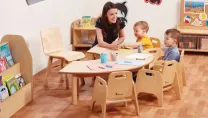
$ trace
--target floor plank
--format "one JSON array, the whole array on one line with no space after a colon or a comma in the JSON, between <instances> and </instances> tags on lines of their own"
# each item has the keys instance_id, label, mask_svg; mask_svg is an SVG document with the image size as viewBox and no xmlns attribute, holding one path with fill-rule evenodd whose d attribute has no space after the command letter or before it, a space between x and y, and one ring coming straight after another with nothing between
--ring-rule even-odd
<instances>
[{"instance_id":1,"label":"floor plank","mask_svg":"<svg viewBox=\"0 0 208 118\"><path fill-rule=\"evenodd\" d=\"M168 118L204 118L208 117L208 93L208 55L202 53L198 54L185 54L184 58L185 62L185 69L187 82L187 86L184 87L183 100L176 100L176 95L175 97L174 91L171 90L164 93L164 103L163 107L159 107L155 106L157 102L156 98L153 96L146 96L139 98L140 117L135 116L135 110L133 104L129 103L127 107L124 107L120 104L107 106L107 117L110 118ZM90 111L90 101L92 93L92 87L89 87L91 83L91 78L86 78L86 85L81 89L80 93L79 104L76 106L71 105L72 98L71 95L71 86L69 90L66 90L64 81L60 81L60 74L56 73L50 74L49 79L49 89L44 89L43 85L45 73L45 69L34 76L34 100L11 117L12 118L99 118L102 109L98 106L96 106L94 111Z\"/></svg>"}]
</instances>

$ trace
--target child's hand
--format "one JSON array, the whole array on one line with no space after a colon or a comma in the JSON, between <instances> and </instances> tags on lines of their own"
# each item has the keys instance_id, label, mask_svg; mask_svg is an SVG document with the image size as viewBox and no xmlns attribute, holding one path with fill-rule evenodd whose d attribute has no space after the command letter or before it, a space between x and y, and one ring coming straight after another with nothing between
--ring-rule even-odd
<instances>
[{"instance_id":1,"label":"child's hand","mask_svg":"<svg viewBox=\"0 0 208 118\"><path fill-rule=\"evenodd\" d=\"M125 44L120 47L123 49L127 48L127 47Z\"/></svg>"},{"instance_id":2,"label":"child's hand","mask_svg":"<svg viewBox=\"0 0 208 118\"><path fill-rule=\"evenodd\" d=\"M137 42L138 47L139 46L140 46L144 45L140 42Z\"/></svg>"}]
</instances>

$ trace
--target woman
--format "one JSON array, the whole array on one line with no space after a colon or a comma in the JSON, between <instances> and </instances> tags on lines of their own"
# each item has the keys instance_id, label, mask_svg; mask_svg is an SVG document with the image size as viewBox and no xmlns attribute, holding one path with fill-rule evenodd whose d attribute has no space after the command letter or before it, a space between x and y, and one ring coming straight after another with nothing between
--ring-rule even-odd
<instances>
[{"instance_id":1,"label":"woman","mask_svg":"<svg viewBox=\"0 0 208 118\"><path fill-rule=\"evenodd\" d=\"M107 48L109 49L116 50L118 49L118 45L122 43L125 39L124 29L125 25L125 23L122 19L122 18L117 17L118 11L116 4L115 4L111 2L107 2L103 7L102 16L97 19L95 27L96 27L96 38L92 46L92 47L98 44L101 47ZM115 39L119 38L118 39L118 40Z\"/></svg>"}]
</instances>

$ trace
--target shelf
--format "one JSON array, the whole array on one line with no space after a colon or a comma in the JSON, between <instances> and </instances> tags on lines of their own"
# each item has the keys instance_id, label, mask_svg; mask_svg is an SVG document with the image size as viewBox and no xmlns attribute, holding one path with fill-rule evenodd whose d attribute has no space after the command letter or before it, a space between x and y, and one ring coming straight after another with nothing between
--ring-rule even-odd
<instances>
[{"instance_id":1,"label":"shelf","mask_svg":"<svg viewBox=\"0 0 208 118\"><path fill-rule=\"evenodd\" d=\"M208 52L208 50L196 49L184 49L184 51L193 52ZM181 50L183 49L178 49Z\"/></svg>"},{"instance_id":2,"label":"shelf","mask_svg":"<svg viewBox=\"0 0 208 118\"><path fill-rule=\"evenodd\" d=\"M78 44L74 45L74 47L91 47L93 45L89 44Z\"/></svg>"},{"instance_id":3,"label":"shelf","mask_svg":"<svg viewBox=\"0 0 208 118\"><path fill-rule=\"evenodd\" d=\"M79 27L75 27L74 30L96 30L96 28L94 27L85 28Z\"/></svg>"},{"instance_id":4,"label":"shelf","mask_svg":"<svg viewBox=\"0 0 208 118\"><path fill-rule=\"evenodd\" d=\"M20 63L16 63L18 64L15 64L11 67L1 72L0 75L4 77L4 76L11 75L15 76L16 75L19 73L20 73Z\"/></svg>"},{"instance_id":5,"label":"shelf","mask_svg":"<svg viewBox=\"0 0 208 118\"><path fill-rule=\"evenodd\" d=\"M182 33L180 34L184 34L197 35L208 35L208 30L204 30L194 29L184 29L177 27L177 29Z\"/></svg>"},{"instance_id":6,"label":"shelf","mask_svg":"<svg viewBox=\"0 0 208 118\"><path fill-rule=\"evenodd\" d=\"M10 117L20 109L25 106L25 105L31 101L32 97L32 93L31 91L32 87L31 82L27 84L24 87L19 90L14 94L10 96L2 102L1 107L0 118L8 118Z\"/></svg>"}]
</instances>

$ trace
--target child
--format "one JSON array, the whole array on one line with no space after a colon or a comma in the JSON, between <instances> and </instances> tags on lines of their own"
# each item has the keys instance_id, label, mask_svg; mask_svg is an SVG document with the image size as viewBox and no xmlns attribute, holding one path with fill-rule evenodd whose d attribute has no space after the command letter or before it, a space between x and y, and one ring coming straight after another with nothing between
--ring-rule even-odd
<instances>
[{"instance_id":1,"label":"child","mask_svg":"<svg viewBox=\"0 0 208 118\"><path fill-rule=\"evenodd\" d=\"M181 34L179 33L181 32L176 29L169 29L167 30L166 30L164 39L164 43L166 47L169 47L165 50L164 59L165 60L177 60L175 61L179 62L180 56L180 55L179 51L177 47L177 43L180 38Z\"/></svg>"},{"instance_id":2,"label":"child","mask_svg":"<svg viewBox=\"0 0 208 118\"><path fill-rule=\"evenodd\" d=\"M148 38L147 33L149 29L148 23L145 21L139 21L135 23L134 26L134 33L137 39L135 44L125 45L121 47L124 48L128 48L126 47L134 48L138 48L138 46L142 46L143 48L143 50L151 48L153 48L153 46L151 40Z\"/></svg>"}]
</instances>

